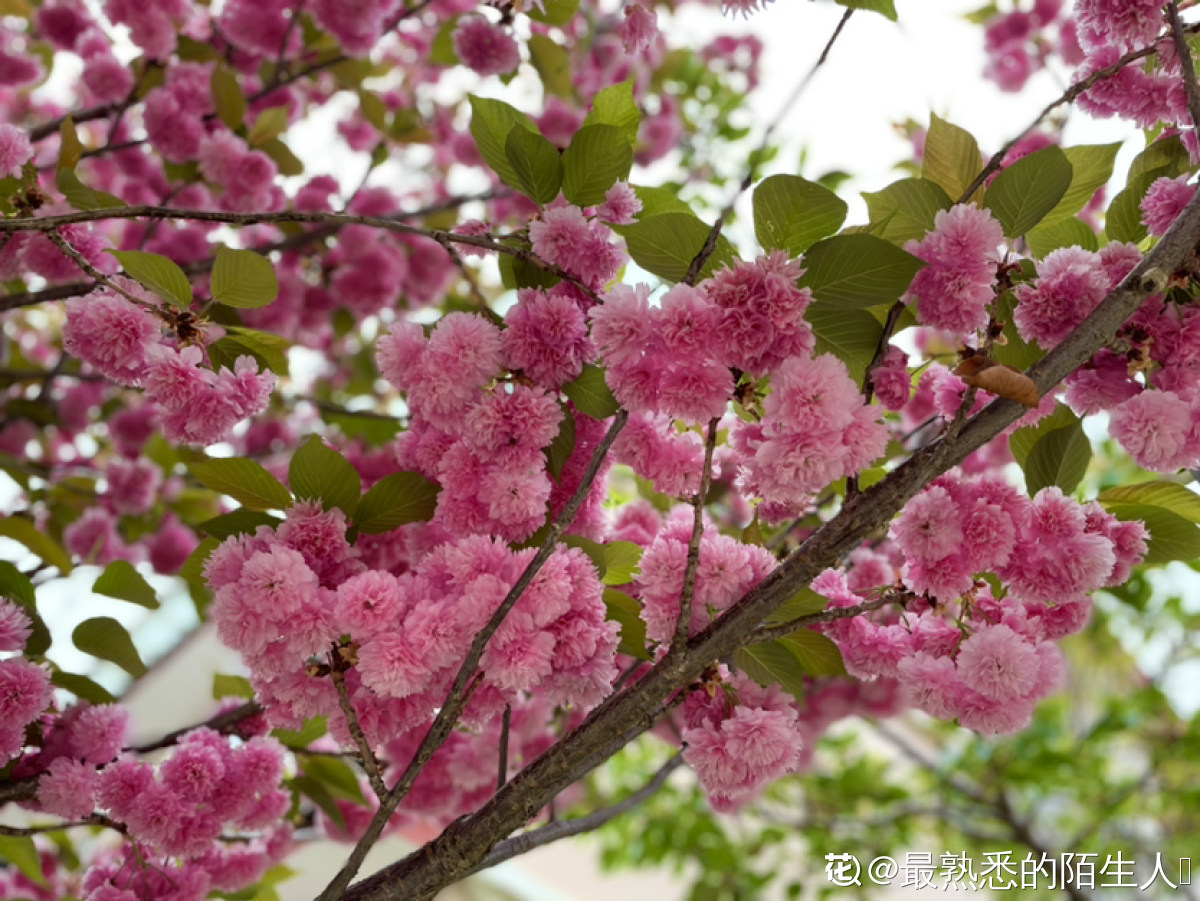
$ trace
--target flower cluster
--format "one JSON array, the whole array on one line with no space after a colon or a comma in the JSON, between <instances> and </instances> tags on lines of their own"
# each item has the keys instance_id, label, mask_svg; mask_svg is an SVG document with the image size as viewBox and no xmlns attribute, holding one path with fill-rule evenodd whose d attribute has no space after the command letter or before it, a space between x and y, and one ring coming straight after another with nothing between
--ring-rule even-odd
<instances>
[{"instance_id":1,"label":"flower cluster","mask_svg":"<svg viewBox=\"0 0 1200 901\"><path fill-rule=\"evenodd\" d=\"M935 218L935 228L919 241L910 241L904 249L928 263L916 274L905 298L907 303L915 301L919 322L966 337L987 327L987 306L992 301L1000 246L1003 240L1003 229L988 210L980 210L973 204L959 204L948 210L939 211Z\"/></svg>"},{"instance_id":2,"label":"flower cluster","mask_svg":"<svg viewBox=\"0 0 1200 901\"><path fill-rule=\"evenodd\" d=\"M1134 245L1112 242L1097 253L1078 247L1064 247L1052 252L1038 264L1036 280L1016 286L1015 292L1018 302L1013 319L1022 338L1028 341L1035 341L1044 349L1052 349L1068 336L1141 259L1141 254Z\"/></svg>"},{"instance_id":3,"label":"flower cluster","mask_svg":"<svg viewBox=\"0 0 1200 901\"><path fill-rule=\"evenodd\" d=\"M705 528L701 536L688 633L694 635L708 625L714 617L730 607L775 568L776 560L768 550L759 546L744 544L733 537L721 534L710 526ZM636 584L643 605L642 616L647 626L647 636L650 640L666 645L674 634L680 614L688 550L693 527L689 508L680 507L645 550Z\"/></svg>"},{"instance_id":4,"label":"flower cluster","mask_svg":"<svg viewBox=\"0 0 1200 901\"><path fill-rule=\"evenodd\" d=\"M785 361L772 378L771 393L765 398L763 420L756 422L738 421L731 438L740 463L739 484L747 494L765 499L762 515L773 522L794 514L816 493L838 479L858 473L883 454L888 438L887 428L879 421L880 409L866 405L843 362L829 354L812 357L793 357Z\"/></svg>"},{"instance_id":5,"label":"flower cluster","mask_svg":"<svg viewBox=\"0 0 1200 901\"><path fill-rule=\"evenodd\" d=\"M1042 489L1032 501L995 477L964 478L945 475L911 501L893 525L892 534L905 558L902 572L904 584L915 592L927 594L940 602L952 601L973 591L976 573L995 572L1009 592L1028 602L1067 603L1105 585L1120 584L1145 551L1143 526L1138 522L1121 523L1096 505L1085 507L1065 496L1058 487Z\"/></svg>"},{"instance_id":6,"label":"flower cluster","mask_svg":"<svg viewBox=\"0 0 1200 901\"><path fill-rule=\"evenodd\" d=\"M722 682L707 690L690 691L683 707L684 724L681 736L685 746L684 759L693 769L714 806L720 810L730 810L745 802L764 784L799 769L804 740L797 726L801 714L794 703L777 684L765 689L741 673L731 676L721 667Z\"/></svg>"},{"instance_id":7,"label":"flower cluster","mask_svg":"<svg viewBox=\"0 0 1200 901\"><path fill-rule=\"evenodd\" d=\"M534 253L547 262L554 264L571 273L593 290L599 290L614 278L627 257L623 249L613 241L613 232L597 218L588 219L579 207L565 203L544 209L540 217L529 224L529 235Z\"/></svg>"}]
</instances>

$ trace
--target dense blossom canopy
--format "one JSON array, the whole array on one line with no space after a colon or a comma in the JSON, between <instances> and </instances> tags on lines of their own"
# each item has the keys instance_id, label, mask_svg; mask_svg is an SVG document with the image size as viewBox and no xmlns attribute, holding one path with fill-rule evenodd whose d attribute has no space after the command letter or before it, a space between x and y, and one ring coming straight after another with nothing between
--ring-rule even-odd
<instances>
[{"instance_id":1,"label":"dense blossom canopy","mask_svg":"<svg viewBox=\"0 0 1200 901\"><path fill-rule=\"evenodd\" d=\"M224 3L47 0L4 6L0 65L0 273L4 277L0 461L18 500L2 531L41 559L35 567L0 562L0 802L22 801L32 816L101 827L107 838L72 849L16 828L0 897L186 901L270 885L296 846L319 835L358 844L325 898L338 898L381 832L432 824L475 839L399 863L421 898L462 875L595 767L635 738L677 747L717 812L752 807L772 782L813 768L818 742L837 719L917 711L989 737L1022 730L1066 679L1061 640L1086 628L1096 590L1124 586L1142 567L1188 556L1196 541L1195 498L1173 475L1200 465L1200 318L1194 206L1199 98L1176 9L1157 0L1039 0L984 17L989 77L1015 91L1041 66L1074 68L1080 108L1148 130L1124 190L1104 209L1117 146L1060 147L1061 134L1035 127L985 162L972 135L936 116L913 136L921 174L867 195L868 222L849 225L835 183L786 172L730 118L759 80L759 40L720 34L698 49L673 45L668 4L579 0L479 3L474 0L230 0ZM218 680L216 716L148 747L129 746L129 713L98 683L58 667L34 589L80 565L100 566L95 593L155 608L149 573L173 577L245 670ZM307 118L336 117L338 141L370 163L360 183L308 172L290 148ZM75 647L140 677L146 668L123 626L97 615L74 630ZM1097 492L1084 418L1103 416L1120 451L1147 473ZM536 74L542 91L527 113L486 93ZM44 88L57 51L82 62L65 98ZM742 17L774 13L771 0L694 0ZM734 198L702 219L695 185L708 180ZM735 246L723 225L748 212L759 247ZM838 2L850 13L895 15L891 3ZM646 185L647 172L670 170L679 183ZM736 179L720 175L730 155L746 162Z\"/></svg>"}]
</instances>

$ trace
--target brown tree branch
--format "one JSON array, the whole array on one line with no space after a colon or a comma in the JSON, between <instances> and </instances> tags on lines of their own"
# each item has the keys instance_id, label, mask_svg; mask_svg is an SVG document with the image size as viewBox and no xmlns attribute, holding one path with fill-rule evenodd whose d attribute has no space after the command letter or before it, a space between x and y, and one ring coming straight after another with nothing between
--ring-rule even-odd
<instances>
[{"instance_id":1,"label":"brown tree branch","mask_svg":"<svg viewBox=\"0 0 1200 901\"><path fill-rule=\"evenodd\" d=\"M887 593L882 597L853 606L829 608L815 613L802 616L780 624L759 626L748 635L745 644L760 643L784 637L798 630L812 625L850 618L878 609L893 603L903 603L913 595L907 592Z\"/></svg>"},{"instance_id":2,"label":"brown tree branch","mask_svg":"<svg viewBox=\"0 0 1200 901\"><path fill-rule=\"evenodd\" d=\"M469 875L489 868L561 839L592 832L640 804L662 788L670 776L683 762L682 753L676 753L658 770L647 784L618 803L577 818L559 821L508 839L500 843Z\"/></svg>"},{"instance_id":3,"label":"brown tree branch","mask_svg":"<svg viewBox=\"0 0 1200 901\"><path fill-rule=\"evenodd\" d=\"M708 424L700 486L692 499L694 509L693 528L688 547L681 594L680 614L676 624L671 647L682 650L686 644L690 629L692 605L695 591L701 539L703 532L703 511L711 484L712 462L715 448L719 418L712 418Z\"/></svg>"},{"instance_id":4,"label":"brown tree branch","mask_svg":"<svg viewBox=\"0 0 1200 901\"><path fill-rule=\"evenodd\" d=\"M440 243L449 242L478 247L507 255L554 275L578 288L597 303L602 302L600 297L587 285L569 272L540 258L530 250L483 237L457 234L446 230L431 230L409 225L392 218L314 211L287 210L269 213L237 213L221 211L177 209L148 205L81 211L49 217L0 220L0 234L19 232L44 232L48 234L65 225L108 220L143 219L160 219L216 222L235 225L274 224L288 222L345 225L363 225L388 231L430 238ZM0 298L0 312L12 308L11 298Z\"/></svg>"},{"instance_id":5,"label":"brown tree branch","mask_svg":"<svg viewBox=\"0 0 1200 901\"><path fill-rule=\"evenodd\" d=\"M387 787L383 781L375 755L363 731L349 694L345 679L344 663L340 660L336 646L329 655L330 674L339 699L339 703L347 722L348 730L359 754L360 762L367 775L370 785L381 802L385 800L388 793Z\"/></svg>"}]
</instances>

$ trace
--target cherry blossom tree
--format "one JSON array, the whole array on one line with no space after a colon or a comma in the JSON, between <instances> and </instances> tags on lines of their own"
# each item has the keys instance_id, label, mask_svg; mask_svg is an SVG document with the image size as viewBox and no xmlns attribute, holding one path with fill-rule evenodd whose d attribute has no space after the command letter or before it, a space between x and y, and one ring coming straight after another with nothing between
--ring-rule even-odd
<instances>
[{"instance_id":1,"label":"cherry blossom tree","mask_svg":"<svg viewBox=\"0 0 1200 901\"><path fill-rule=\"evenodd\" d=\"M1047 0L979 11L991 79L1013 91L1043 65L1074 73L1065 93L986 160L972 134L934 114L915 134L912 173L865 197L868 221L847 225L849 206L831 187L775 165L773 131L737 128L731 114L759 84L757 40L718 35L702 48L674 45L666 5L575 0L229 0L225 3L19 0L0 4L0 210L3 334L1 463L18 501L0 530L29 553L0 567L0 801L32 811L32 824L0 827L0 895L104 901L272 896L288 855L318 836L347 842L346 861L319 899L422 899L473 873L553 841L599 828L649 798L683 765L720 815L754 807L780 780L808 772L825 730L844 717L888 718L910 708L984 737L1020 733L1064 682L1061 640L1086 628L1097 589L1120 591L1150 568L1200 556L1200 503L1186 484L1200 460L1200 202L1195 200L1200 92L1179 0ZM101 684L59 667L38 596L77 566L98 566L94 592L151 608L159 603L146 573L170 574L246 670L217 678L211 719L131 747L126 709ZM1047 117L1066 105L1142 128L1145 144L1111 202L1105 200L1119 145L1062 146ZM309 175L289 145L314 114L339 116L337 138L371 164L357 188ZM580 782L624 748L672 749L624 800L592 805ZM147 672L133 637L112 617L91 617L72 632L73 647L139 677ZM1098 491L1085 479L1093 453L1082 422L1104 416L1126 476ZM359 870L382 835L417 824L441 830L425 847L373 874ZM892 0L836 0L844 11L815 67L851 40L856 17L898 17ZM542 99L517 105L457 90L465 71L486 86L537 73ZM64 57L78 63L67 103L43 87ZM741 197L748 195L755 243L731 238ZM724 0L727 14L770 16L770 0ZM679 181L647 184L649 165L673 162Z\"/></svg>"}]
</instances>

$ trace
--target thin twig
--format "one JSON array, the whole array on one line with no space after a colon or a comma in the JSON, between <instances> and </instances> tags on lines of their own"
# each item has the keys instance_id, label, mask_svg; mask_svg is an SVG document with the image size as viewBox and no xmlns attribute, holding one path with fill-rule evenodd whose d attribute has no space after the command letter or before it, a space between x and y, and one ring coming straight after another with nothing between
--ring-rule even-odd
<instances>
[{"instance_id":1,"label":"thin twig","mask_svg":"<svg viewBox=\"0 0 1200 901\"><path fill-rule=\"evenodd\" d=\"M1071 86L1041 111L1031 124L1000 148L989 160L982 170L955 203L966 203L992 174L999 170L1004 159L1017 143L1031 132L1059 106L1072 102L1097 83L1111 77L1131 63L1149 56L1158 50L1158 40L1152 44L1128 53L1109 66L1099 70ZM1200 30L1200 23L1185 27L1184 32L1193 33Z\"/></svg>"},{"instance_id":2,"label":"thin twig","mask_svg":"<svg viewBox=\"0 0 1200 901\"><path fill-rule=\"evenodd\" d=\"M676 624L672 645L673 649L683 650L690 632L692 604L695 591L701 539L703 534L703 511L711 484L712 462L720 418L714 418L709 421L700 485L692 500L694 511L692 534L689 541L681 594L680 613Z\"/></svg>"},{"instance_id":3,"label":"thin twig","mask_svg":"<svg viewBox=\"0 0 1200 901\"><path fill-rule=\"evenodd\" d=\"M151 743L125 748L125 751L141 754L172 746L183 736L199 728L207 728L220 733L236 732L234 727L242 721L263 713L263 707L256 702L250 701L239 706L218 714L202 723L174 731Z\"/></svg>"},{"instance_id":4,"label":"thin twig","mask_svg":"<svg viewBox=\"0 0 1200 901\"><path fill-rule=\"evenodd\" d=\"M556 549L559 538L574 519L589 491L613 443L628 420L628 411L621 409L614 417L604 437L595 449L578 487L550 527L541 546L487 623L475 637L448 693L447 698L410 762L383 802L343 866L318 897L317 901L334 901L340 899L360 867L367 853L378 839L385 825L409 791L424 767L449 736L467 701L471 681L488 643L515 604Z\"/></svg>"},{"instance_id":5,"label":"thin twig","mask_svg":"<svg viewBox=\"0 0 1200 901\"><path fill-rule=\"evenodd\" d=\"M336 644L329 654L330 674L338 696L340 706L346 719L348 730L355 745L358 750L361 764L376 795L382 802L386 798L388 791L380 773L377 759L363 731L349 694L343 669L344 665L339 656Z\"/></svg>"},{"instance_id":6,"label":"thin twig","mask_svg":"<svg viewBox=\"0 0 1200 901\"><path fill-rule=\"evenodd\" d=\"M780 624L759 626L747 638L745 644L760 643L784 637L802 628L821 623L825 623L858 616L894 603L902 603L912 596L909 592L887 593L879 598L853 606L829 608L815 613L805 615Z\"/></svg>"},{"instance_id":7,"label":"thin twig","mask_svg":"<svg viewBox=\"0 0 1200 901\"><path fill-rule=\"evenodd\" d=\"M502 717L499 747L498 773L497 790L503 787L507 781L510 730L512 711L512 705L508 703L505 707Z\"/></svg>"},{"instance_id":8,"label":"thin twig","mask_svg":"<svg viewBox=\"0 0 1200 901\"><path fill-rule=\"evenodd\" d=\"M449 231L418 228L392 218L363 216L319 211L288 210L266 213L235 213L222 211L175 209L149 205L134 206L81 211L50 217L0 220L0 234L19 231L52 232L65 225L106 220L153 218L215 222L238 225L291 222L306 223L327 223L340 225L363 225L404 234L426 237L441 243L445 241L482 248L505 254L554 275L578 288L598 304L602 300L590 287L568 271L539 257L530 250L484 237L458 234ZM10 298L0 298L0 312L13 308ZM97 272L92 268L87 274Z\"/></svg>"},{"instance_id":9,"label":"thin twig","mask_svg":"<svg viewBox=\"0 0 1200 901\"><path fill-rule=\"evenodd\" d=\"M752 185L758 170L758 163L771 138L820 69L827 61L834 45L852 14L854 8L847 8L815 64L793 90L782 106L774 119L768 124L758 145L750 154L746 173L732 197L728 201L710 230L703 245L691 262L683 280L686 285L695 285L703 267L715 251L724 224L732 213L738 199Z\"/></svg>"},{"instance_id":10,"label":"thin twig","mask_svg":"<svg viewBox=\"0 0 1200 901\"><path fill-rule=\"evenodd\" d=\"M660 768L646 785L620 802L578 818L558 821L501 842L471 873L479 872L561 839L595 831L622 814L632 809L659 791L666 783L671 774L683 763L682 753L677 753Z\"/></svg>"},{"instance_id":11,"label":"thin twig","mask_svg":"<svg viewBox=\"0 0 1200 901\"><path fill-rule=\"evenodd\" d=\"M95 814L82 819L55 824L24 827L13 827L0 825L0 836L31 836L87 826L102 826L116 831L124 835L128 832L126 826L101 814Z\"/></svg>"},{"instance_id":12,"label":"thin twig","mask_svg":"<svg viewBox=\"0 0 1200 901\"><path fill-rule=\"evenodd\" d=\"M97 283L122 296L135 305L154 311L154 307L118 285L97 269L55 229L50 229L45 232L46 238L68 257L86 274L92 277Z\"/></svg>"}]
</instances>

